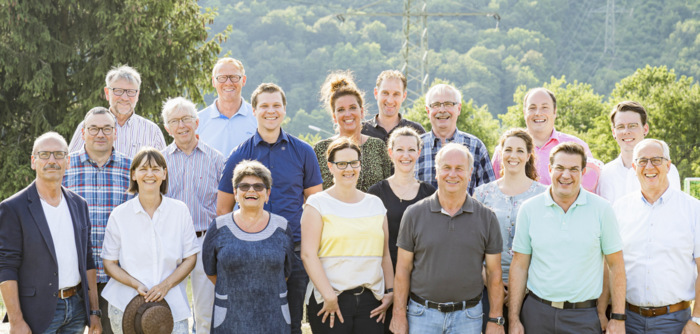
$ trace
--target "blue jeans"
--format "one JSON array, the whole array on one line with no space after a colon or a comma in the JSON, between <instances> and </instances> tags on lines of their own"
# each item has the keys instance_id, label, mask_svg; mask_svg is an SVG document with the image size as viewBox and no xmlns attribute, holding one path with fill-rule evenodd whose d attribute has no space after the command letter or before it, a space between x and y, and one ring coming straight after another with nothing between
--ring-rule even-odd
<instances>
[{"instance_id":1,"label":"blue jeans","mask_svg":"<svg viewBox=\"0 0 700 334\"><path fill-rule=\"evenodd\" d=\"M289 307L291 322L291 334L301 334L301 323L303 315L304 298L309 279L302 262L300 258L300 252L295 252L295 257L292 264L292 272L290 276L287 280L287 285L288 293L287 298Z\"/></svg>"},{"instance_id":2,"label":"blue jeans","mask_svg":"<svg viewBox=\"0 0 700 334\"><path fill-rule=\"evenodd\" d=\"M409 298L409 302L407 310L407 317L410 334L475 334L481 334L482 318L482 304L480 301L476 306L464 310L446 313L425 306L417 303Z\"/></svg>"},{"instance_id":3,"label":"blue jeans","mask_svg":"<svg viewBox=\"0 0 700 334\"><path fill-rule=\"evenodd\" d=\"M84 332L87 325L87 317L82 296L80 293L66 299L62 299L58 298L56 310L53 319L44 333L49 334L57 333L58 334L81 334Z\"/></svg>"},{"instance_id":4,"label":"blue jeans","mask_svg":"<svg viewBox=\"0 0 700 334\"><path fill-rule=\"evenodd\" d=\"M627 319L625 323L626 332L635 334L640 333L681 333L685 325L691 318L691 309L687 308L676 312L654 317L645 317L639 314L626 310Z\"/></svg>"}]
</instances>

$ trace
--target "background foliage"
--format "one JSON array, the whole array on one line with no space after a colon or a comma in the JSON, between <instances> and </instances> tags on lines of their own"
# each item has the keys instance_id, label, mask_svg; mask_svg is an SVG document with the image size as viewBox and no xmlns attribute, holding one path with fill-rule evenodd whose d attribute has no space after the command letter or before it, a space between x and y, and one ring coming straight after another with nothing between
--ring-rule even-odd
<instances>
[{"instance_id":1,"label":"background foliage","mask_svg":"<svg viewBox=\"0 0 700 334\"><path fill-rule=\"evenodd\" d=\"M161 102L168 97L186 95L204 107L215 99L208 76L216 57L227 55L243 60L248 78L242 94L247 99L260 82L276 82L286 90L288 101L286 131L312 142L329 135L308 129L309 124L333 132L331 119L320 104L318 90L329 70L348 69L354 71L360 88L367 92L366 104L368 117L377 112L372 92L377 74L385 69L399 68L403 35L400 17L358 16L345 15L342 22L335 15L352 10L401 13L403 0L329 2L317 0L245 0L239 1L203 0L196 2L184 0L68 1L0 1L0 145L0 172L11 177L0 186L0 199L10 195L30 182L35 173L29 169L28 154L34 137L52 128L68 138L88 108L108 105L101 95L105 74L111 66L125 63L136 67L144 77L137 113L157 121ZM450 82L460 89L465 97L458 127L480 137L492 151L498 137L507 127L524 125L521 106L523 93L530 88L545 85L557 94L559 111L556 128L586 140L597 159L608 162L619 153L609 131L608 111L622 99L635 99L645 104L650 114L651 136L668 141L681 177L700 176L700 136L697 112L700 94L696 78L700 77L700 2L681 0L615 0L615 25L606 24L606 1L512 0L428 0L428 12L498 12L501 18L498 30L492 17L430 17L428 23L430 82ZM412 105L404 104L406 116L429 127L422 99Z\"/></svg>"}]
</instances>

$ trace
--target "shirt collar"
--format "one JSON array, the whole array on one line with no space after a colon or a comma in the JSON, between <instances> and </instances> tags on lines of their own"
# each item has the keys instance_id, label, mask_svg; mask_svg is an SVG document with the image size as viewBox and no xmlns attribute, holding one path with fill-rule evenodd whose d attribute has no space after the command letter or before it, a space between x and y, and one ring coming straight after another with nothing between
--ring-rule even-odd
<instances>
[{"instance_id":1,"label":"shirt collar","mask_svg":"<svg viewBox=\"0 0 700 334\"><path fill-rule=\"evenodd\" d=\"M132 200L133 201L132 205L133 211L136 214L141 213L148 214L142 206L140 202L138 193L136 194L135 194ZM166 197L162 195L161 194L162 199L160 204L156 210L155 212L157 212L161 210L166 204Z\"/></svg>"},{"instance_id":2,"label":"shirt collar","mask_svg":"<svg viewBox=\"0 0 700 334\"><path fill-rule=\"evenodd\" d=\"M640 189L639 194L639 195L644 204L651 205L662 205L670 200L672 193L671 189L670 184L658 200L653 203L653 204L648 202L641 191Z\"/></svg>"},{"instance_id":3,"label":"shirt collar","mask_svg":"<svg viewBox=\"0 0 700 334\"><path fill-rule=\"evenodd\" d=\"M289 142L289 138L287 133L281 128L280 129L280 133L278 137L276 142L270 145L274 145L283 141L285 142ZM256 131L253 137L253 142L255 146L259 145L260 143L264 141L257 130Z\"/></svg>"},{"instance_id":4,"label":"shirt collar","mask_svg":"<svg viewBox=\"0 0 700 334\"><path fill-rule=\"evenodd\" d=\"M241 105L236 113L232 117L236 117L236 115L249 116L252 114L252 108L249 103L247 103L245 99L241 97ZM228 118L222 114L220 112L217 105L218 98L211 104L211 109L209 113L210 118Z\"/></svg>"},{"instance_id":5,"label":"shirt collar","mask_svg":"<svg viewBox=\"0 0 700 334\"><path fill-rule=\"evenodd\" d=\"M437 190L434 194L429 197L430 208L431 212L436 213L442 213L443 209L439 201L438 193ZM461 208L454 216L456 216L464 212L469 213L474 213L474 206L473 199L467 193L465 200Z\"/></svg>"},{"instance_id":6,"label":"shirt collar","mask_svg":"<svg viewBox=\"0 0 700 334\"><path fill-rule=\"evenodd\" d=\"M571 207L583 205L587 204L587 200L588 192L580 184L579 189L579 194L577 198ZM552 187L550 184L545 191L545 195L544 202L545 206L555 206L553 205L559 206L553 199L551 195L551 191Z\"/></svg>"},{"instance_id":7,"label":"shirt collar","mask_svg":"<svg viewBox=\"0 0 700 334\"><path fill-rule=\"evenodd\" d=\"M84 144L83 146L78 152L78 158L82 165L84 165L88 162L94 164L94 162L89 156L85 149ZM112 152L109 159L105 164L106 165L110 164L110 162L116 161L116 151L113 146L112 151Z\"/></svg>"},{"instance_id":8,"label":"shirt collar","mask_svg":"<svg viewBox=\"0 0 700 334\"><path fill-rule=\"evenodd\" d=\"M378 118L379 114L377 114L370 118L367 122L368 123L375 128L381 127L380 126L378 122ZM405 121L401 115L400 113L398 114L399 120L399 121L396 127L397 128L404 125Z\"/></svg>"},{"instance_id":9,"label":"shirt collar","mask_svg":"<svg viewBox=\"0 0 700 334\"><path fill-rule=\"evenodd\" d=\"M184 152L178 147L174 141L172 143L165 148L164 152L167 154L172 154L177 151L178 152ZM198 135L196 135L198 140L193 152L197 150L204 152L203 147L202 149L203 142L198 137Z\"/></svg>"},{"instance_id":10,"label":"shirt collar","mask_svg":"<svg viewBox=\"0 0 700 334\"><path fill-rule=\"evenodd\" d=\"M433 130L429 131L430 136L429 138L432 143L432 148L434 149L437 145L437 144L441 142L439 137L435 135L433 131L431 131ZM461 132L457 129L456 128L451 137L447 138L445 142L448 143L452 142L459 137L461 137Z\"/></svg>"}]
</instances>

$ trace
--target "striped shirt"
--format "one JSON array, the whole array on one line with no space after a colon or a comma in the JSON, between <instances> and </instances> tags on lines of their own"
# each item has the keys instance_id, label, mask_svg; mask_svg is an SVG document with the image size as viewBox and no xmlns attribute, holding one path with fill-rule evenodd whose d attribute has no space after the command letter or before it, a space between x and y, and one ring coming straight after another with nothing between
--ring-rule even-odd
<instances>
[{"instance_id":1,"label":"striped shirt","mask_svg":"<svg viewBox=\"0 0 700 334\"><path fill-rule=\"evenodd\" d=\"M114 142L114 148L119 152L131 158L143 147L153 147L159 150L165 149L166 143L162 131L155 123L145 118L134 113L123 125L116 124L116 138ZM69 152L75 152L83 148L84 142L82 137L83 121L78 126L72 138L69 148Z\"/></svg>"},{"instance_id":2,"label":"striped shirt","mask_svg":"<svg viewBox=\"0 0 700 334\"><path fill-rule=\"evenodd\" d=\"M474 192L474 189L479 186L490 182L496 180L486 147L480 139L473 135L456 130L451 138L446 139L447 143L453 142L465 145L470 151L474 158L474 164L470 182L469 181L468 191L471 196ZM416 178L421 181L428 182L436 188L438 187L435 168L435 158L437 153L443 146L441 139L436 136L432 130L422 135L423 147L415 168Z\"/></svg>"},{"instance_id":3,"label":"striped shirt","mask_svg":"<svg viewBox=\"0 0 700 334\"><path fill-rule=\"evenodd\" d=\"M209 225L216 216L216 204L219 182L221 178L224 165L224 159L223 155L199 139L197 145L190 155L179 149L174 142L165 148L162 152L166 159L168 172L168 197L182 201L186 204L192 216L195 231L206 231Z\"/></svg>"},{"instance_id":4,"label":"striped shirt","mask_svg":"<svg viewBox=\"0 0 700 334\"><path fill-rule=\"evenodd\" d=\"M109 216L114 208L123 203L130 197L127 193L130 181L129 172L131 160L114 149L111 158L101 167L97 166L89 157L86 150L82 148L78 151L70 154L70 168L66 170L63 180L63 185L87 200L91 226L91 241L97 272L97 282L102 283L107 282L108 278L104 271L102 258L98 256L101 252L105 231Z\"/></svg>"}]
</instances>

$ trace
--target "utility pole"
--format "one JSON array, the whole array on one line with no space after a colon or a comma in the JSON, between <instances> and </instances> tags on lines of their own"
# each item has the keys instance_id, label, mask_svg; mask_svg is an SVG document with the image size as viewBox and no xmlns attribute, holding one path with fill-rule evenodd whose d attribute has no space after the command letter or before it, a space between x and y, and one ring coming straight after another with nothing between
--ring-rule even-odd
<instances>
[{"instance_id":1,"label":"utility pole","mask_svg":"<svg viewBox=\"0 0 700 334\"><path fill-rule=\"evenodd\" d=\"M428 28L427 21L428 17L455 17L478 16L489 16L494 18L497 22L496 29L500 21L500 17L498 13L455 13L437 12L431 13L427 11L427 0L404 0L404 9L402 13L380 12L350 11L345 13L335 14L336 18L343 22L346 16L401 16L404 39L401 51L402 63L401 70L407 78L407 98L410 105L426 93L429 84L428 61Z\"/></svg>"}]
</instances>

